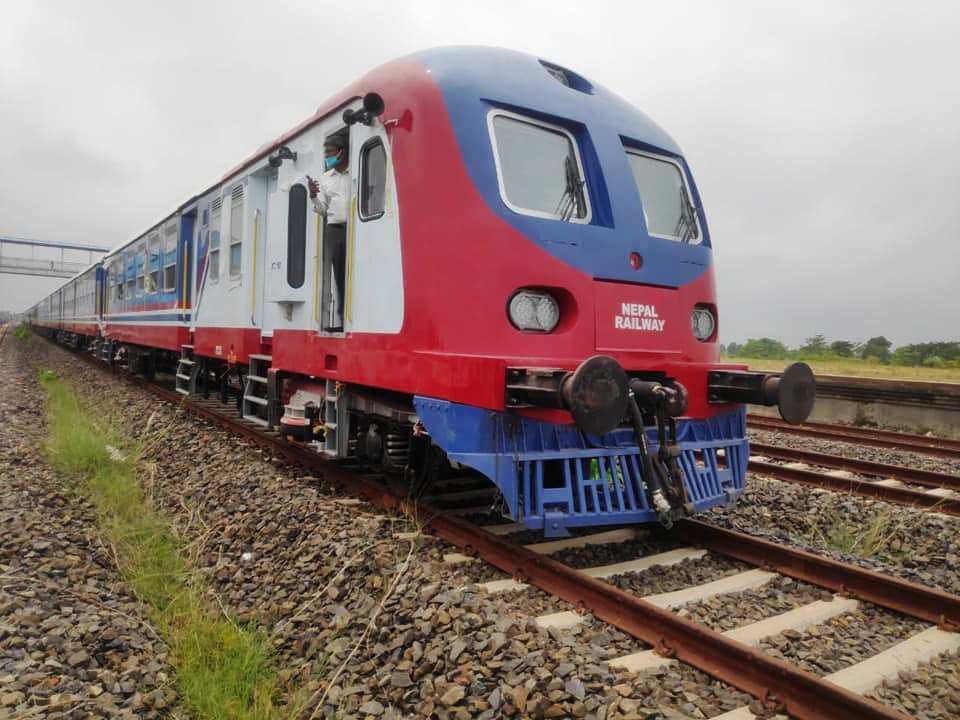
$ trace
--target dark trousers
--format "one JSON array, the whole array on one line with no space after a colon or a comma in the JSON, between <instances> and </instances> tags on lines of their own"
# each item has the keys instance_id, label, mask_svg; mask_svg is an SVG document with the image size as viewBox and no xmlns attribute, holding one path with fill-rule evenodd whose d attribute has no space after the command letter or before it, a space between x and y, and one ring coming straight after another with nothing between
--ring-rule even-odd
<instances>
[{"instance_id":1,"label":"dark trousers","mask_svg":"<svg viewBox=\"0 0 960 720\"><path fill-rule=\"evenodd\" d=\"M345 285L346 224L326 224L324 234L324 253L328 267L332 267L336 281L337 304L339 321L334 321L334 326L343 325ZM324 281L329 277L329 269L324 272ZM326 322L329 316L325 316L324 321Z\"/></svg>"}]
</instances>

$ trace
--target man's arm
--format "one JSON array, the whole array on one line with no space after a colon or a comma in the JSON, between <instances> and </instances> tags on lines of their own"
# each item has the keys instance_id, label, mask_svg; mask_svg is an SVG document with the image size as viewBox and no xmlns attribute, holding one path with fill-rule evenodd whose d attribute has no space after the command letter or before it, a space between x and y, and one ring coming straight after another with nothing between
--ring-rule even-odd
<instances>
[{"instance_id":1,"label":"man's arm","mask_svg":"<svg viewBox=\"0 0 960 720\"><path fill-rule=\"evenodd\" d=\"M322 184L312 177L307 176L308 188L310 197L313 202L316 211L323 215L327 214L330 198Z\"/></svg>"}]
</instances>

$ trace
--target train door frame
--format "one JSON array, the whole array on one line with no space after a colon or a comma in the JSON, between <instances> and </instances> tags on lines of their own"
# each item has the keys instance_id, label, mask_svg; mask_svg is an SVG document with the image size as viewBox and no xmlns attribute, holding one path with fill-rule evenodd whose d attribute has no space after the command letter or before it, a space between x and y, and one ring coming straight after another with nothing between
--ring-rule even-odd
<instances>
[{"instance_id":1,"label":"train door frame","mask_svg":"<svg viewBox=\"0 0 960 720\"><path fill-rule=\"evenodd\" d=\"M368 122L357 122L350 126L350 153L351 193L347 248L345 321L356 333L398 334L402 326L404 313L404 286L395 182L389 134L379 119L373 118ZM380 194L367 194L367 172L378 181L369 186ZM376 197L373 207L365 207L365 201ZM371 161L377 148L376 162Z\"/></svg>"},{"instance_id":2,"label":"train door frame","mask_svg":"<svg viewBox=\"0 0 960 720\"><path fill-rule=\"evenodd\" d=\"M273 168L267 166L249 174L247 181L247 191L248 214L250 231L247 238L250 243L250 255L252 263L249 275L252 284L249 290L251 303L250 326L261 328L261 334L272 335L272 323L268 323L265 313L266 286L268 275L266 266L268 261L269 193L269 183Z\"/></svg>"},{"instance_id":3,"label":"train door frame","mask_svg":"<svg viewBox=\"0 0 960 720\"><path fill-rule=\"evenodd\" d=\"M344 307L340 309L341 330L333 330L334 325L329 324L334 288L330 277L334 272L327 242L327 222L325 217L320 216L321 232L319 255L319 268L316 292L319 311L317 331L320 335L330 337L344 337L347 332L351 330L346 314L350 289L348 279L351 260L350 251L350 239L354 220L352 210L355 193L353 177L353 134L346 125L341 124L324 133L321 144L321 148L330 137L344 134L347 138L347 151L350 164L347 170L350 176L350 195L347 201L347 211L346 236L344 244L344 273L340 281L344 283Z\"/></svg>"}]
</instances>

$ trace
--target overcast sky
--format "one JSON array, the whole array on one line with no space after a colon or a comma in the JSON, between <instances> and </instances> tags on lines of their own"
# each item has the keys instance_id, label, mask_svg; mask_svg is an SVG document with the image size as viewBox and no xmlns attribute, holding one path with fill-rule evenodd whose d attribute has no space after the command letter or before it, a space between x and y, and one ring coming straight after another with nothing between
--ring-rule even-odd
<instances>
[{"instance_id":1,"label":"overcast sky","mask_svg":"<svg viewBox=\"0 0 960 720\"><path fill-rule=\"evenodd\" d=\"M723 342L768 335L794 344L819 331L834 339L861 339L882 333L898 344L960 336L960 2L583 2L285 2L40 2L6 2L0 15L0 234L115 246L130 239L261 145L308 116L325 98L372 67L415 50L446 44L486 44L522 50L556 61L619 93L662 125L682 147L700 187L715 247ZM0 275L0 309L22 310L60 281Z\"/></svg>"}]
</instances>

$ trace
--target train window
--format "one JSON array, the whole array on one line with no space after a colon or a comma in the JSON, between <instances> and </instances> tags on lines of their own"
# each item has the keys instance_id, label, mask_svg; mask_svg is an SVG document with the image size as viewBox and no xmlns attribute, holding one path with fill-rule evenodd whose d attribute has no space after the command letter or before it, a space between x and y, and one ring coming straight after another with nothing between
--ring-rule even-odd
<instances>
[{"instance_id":1,"label":"train window","mask_svg":"<svg viewBox=\"0 0 960 720\"><path fill-rule=\"evenodd\" d=\"M590 207L580 158L572 135L566 129L495 109L488 117L501 196L505 204L515 212L539 217L586 223L590 218Z\"/></svg>"},{"instance_id":2,"label":"train window","mask_svg":"<svg viewBox=\"0 0 960 720\"><path fill-rule=\"evenodd\" d=\"M234 188L231 197L230 227L229 266L229 277L237 277L241 274L242 258L242 241L244 205L243 185Z\"/></svg>"},{"instance_id":3,"label":"train window","mask_svg":"<svg viewBox=\"0 0 960 720\"><path fill-rule=\"evenodd\" d=\"M164 239L163 256L163 291L168 292L175 290L176 286L177 241L177 231L176 224L169 224L164 231L165 235Z\"/></svg>"},{"instance_id":4,"label":"train window","mask_svg":"<svg viewBox=\"0 0 960 720\"><path fill-rule=\"evenodd\" d=\"M649 235L685 243L698 243L700 239L699 226L681 166L673 160L665 157L652 155L630 150L627 155L638 188Z\"/></svg>"},{"instance_id":5,"label":"train window","mask_svg":"<svg viewBox=\"0 0 960 720\"><path fill-rule=\"evenodd\" d=\"M159 289L160 269L160 241L158 233L152 233L148 239L148 255L147 259L149 266L149 273L147 277L147 285L146 292L153 293Z\"/></svg>"},{"instance_id":6,"label":"train window","mask_svg":"<svg viewBox=\"0 0 960 720\"><path fill-rule=\"evenodd\" d=\"M305 277L307 209L307 188L302 184L294 184L290 189L288 201L287 266L287 282L293 289L302 287Z\"/></svg>"},{"instance_id":7,"label":"train window","mask_svg":"<svg viewBox=\"0 0 960 720\"><path fill-rule=\"evenodd\" d=\"M222 199L218 198L212 203L211 218L211 227L208 277L211 282L218 282L220 271L220 247L221 217Z\"/></svg>"},{"instance_id":8,"label":"train window","mask_svg":"<svg viewBox=\"0 0 960 720\"><path fill-rule=\"evenodd\" d=\"M385 206L386 170L386 154L385 149L380 139L374 139L366 144L361 150L360 187L360 198L359 207L361 220L375 219L383 215Z\"/></svg>"},{"instance_id":9,"label":"train window","mask_svg":"<svg viewBox=\"0 0 960 720\"><path fill-rule=\"evenodd\" d=\"M124 256L124 269L123 269L125 281L125 296L129 299L134 297L135 283L135 259L128 251Z\"/></svg>"},{"instance_id":10,"label":"train window","mask_svg":"<svg viewBox=\"0 0 960 720\"><path fill-rule=\"evenodd\" d=\"M136 292L137 296L142 296L145 286L145 245L142 241L136 248L135 261L136 283Z\"/></svg>"}]
</instances>

